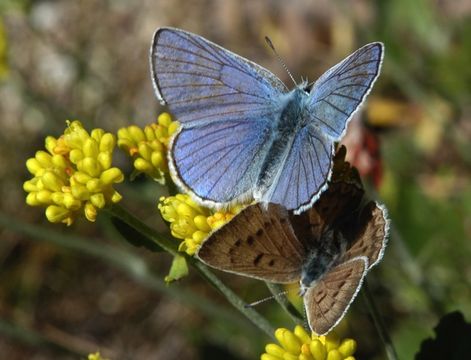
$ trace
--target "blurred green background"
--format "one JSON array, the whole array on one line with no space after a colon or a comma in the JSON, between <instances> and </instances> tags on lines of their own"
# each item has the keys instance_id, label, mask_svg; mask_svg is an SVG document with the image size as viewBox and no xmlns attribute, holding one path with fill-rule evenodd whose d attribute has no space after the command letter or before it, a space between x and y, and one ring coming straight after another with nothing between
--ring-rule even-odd
<instances>
[{"instance_id":1,"label":"blurred green background","mask_svg":"<svg viewBox=\"0 0 471 360\"><path fill-rule=\"evenodd\" d=\"M26 207L22 183L29 178L24 162L43 146L46 135L60 136L68 119L80 119L89 130L97 126L113 132L126 125L152 123L161 111L152 90L148 62L148 51L153 31L159 26L173 26L195 32L266 67L290 84L289 79L262 38L269 36L297 80L306 75L312 80L361 45L371 41L384 41L386 49L383 71L361 115L351 123L346 140L351 160L359 169L373 195L388 206L393 225L392 237L383 262L368 277L371 290L401 359L410 359L419 350L422 339L433 336L433 328L442 316L455 309L471 320L471 61L471 2L466 0L328 1L217 1L148 1L66 1L0 0L0 221L0 353L4 359L79 359L81 355L98 350L111 359L257 359L268 339L226 303L210 286L193 274L166 289L158 280L166 276L171 258L164 254L156 254L127 245L104 215L94 224L82 220L70 227L48 224L41 209ZM384 349L360 295L341 327L341 333L358 341L357 359L385 359ZM141 178L117 187L124 196L122 203L155 228L167 231L155 205L164 189L157 183ZM262 282L218 273L248 303L269 294ZM278 326L293 327L274 301L258 308ZM116 153L115 162L129 174L131 166L124 156ZM195 301L212 305L204 312ZM146 276L135 269L147 268Z\"/></svg>"}]
</instances>

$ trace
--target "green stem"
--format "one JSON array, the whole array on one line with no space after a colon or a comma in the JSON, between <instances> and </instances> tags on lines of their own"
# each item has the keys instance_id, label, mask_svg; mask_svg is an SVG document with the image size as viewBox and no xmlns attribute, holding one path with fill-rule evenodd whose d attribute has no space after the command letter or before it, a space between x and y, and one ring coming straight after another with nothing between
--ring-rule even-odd
<instances>
[{"instance_id":1,"label":"green stem","mask_svg":"<svg viewBox=\"0 0 471 360\"><path fill-rule=\"evenodd\" d=\"M288 314L296 324L304 324L304 318L300 312L293 305L288 299L282 286L277 284L266 282L267 287L273 295L275 299L280 305Z\"/></svg>"},{"instance_id":2,"label":"green stem","mask_svg":"<svg viewBox=\"0 0 471 360\"><path fill-rule=\"evenodd\" d=\"M389 360L398 360L397 354L391 339L377 308L373 297L371 293L366 279L365 279L363 283L363 290L362 292L367 305L370 311L374 324L382 342L384 344L387 356Z\"/></svg>"},{"instance_id":3,"label":"green stem","mask_svg":"<svg viewBox=\"0 0 471 360\"><path fill-rule=\"evenodd\" d=\"M202 263L194 258L177 251L177 243L173 240L163 235L156 232L141 221L119 206L115 205L108 210L111 215L117 217L154 242L162 248L173 255L179 254L185 256L187 262L193 266L199 273L205 279L221 293L225 296L227 300L261 330L271 337L273 337L274 331L273 327L269 323L269 322L253 309L245 307L246 303L241 299L217 277Z\"/></svg>"}]
</instances>

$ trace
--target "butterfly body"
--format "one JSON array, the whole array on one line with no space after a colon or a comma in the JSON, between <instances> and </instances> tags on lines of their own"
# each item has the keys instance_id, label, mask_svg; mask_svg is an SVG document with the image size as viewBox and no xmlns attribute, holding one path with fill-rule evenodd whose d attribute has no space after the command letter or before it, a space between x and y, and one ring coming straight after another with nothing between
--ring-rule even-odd
<instances>
[{"instance_id":1,"label":"butterfly body","mask_svg":"<svg viewBox=\"0 0 471 360\"><path fill-rule=\"evenodd\" d=\"M317 245L309 247L306 257L301 269L300 286L300 295L302 296L306 293L307 289L316 285L319 280L335 266L344 254L348 245L346 238L339 232L329 229L318 239L310 239L309 243Z\"/></svg>"},{"instance_id":2,"label":"butterfly body","mask_svg":"<svg viewBox=\"0 0 471 360\"><path fill-rule=\"evenodd\" d=\"M380 43L367 44L322 75L311 87L304 83L287 92L284 83L268 70L197 35L179 29L161 28L155 32L150 57L154 88L158 99L168 107L182 126L170 142L169 161L170 172L177 185L192 195L199 202L216 208L251 200L279 204L298 213L310 208L324 190L331 175L335 142L342 138L352 116L362 103L379 74L384 46Z\"/></svg>"},{"instance_id":3,"label":"butterfly body","mask_svg":"<svg viewBox=\"0 0 471 360\"><path fill-rule=\"evenodd\" d=\"M256 190L254 194L255 200L268 202L269 192L270 185L274 184L276 176L280 169L279 164L285 162L289 152L292 146L296 135L305 127L309 124L309 115L307 107L308 95L301 87L297 87L285 95L281 102L283 106L279 113L279 115L272 124L271 137L267 145L268 150L260 168L260 172L257 177Z\"/></svg>"}]
</instances>

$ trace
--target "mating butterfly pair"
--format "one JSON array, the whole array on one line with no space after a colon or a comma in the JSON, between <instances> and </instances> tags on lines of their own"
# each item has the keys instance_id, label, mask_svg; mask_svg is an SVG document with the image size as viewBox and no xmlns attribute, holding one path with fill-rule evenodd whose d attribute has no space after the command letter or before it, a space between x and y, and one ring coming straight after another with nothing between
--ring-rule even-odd
<instances>
[{"instance_id":1,"label":"mating butterfly pair","mask_svg":"<svg viewBox=\"0 0 471 360\"><path fill-rule=\"evenodd\" d=\"M383 53L383 45L377 42L366 45L330 69L313 84L303 83L288 91L283 83L269 71L199 36L178 29L162 28L155 33L151 51L151 66L156 94L160 101L168 106L181 124L180 131L173 137L169 153L169 165L172 176L177 184L203 204L218 206L255 200L265 205L250 205L204 243L198 253L199 258L211 266L227 271L280 283L299 281L311 330L321 334L328 332L342 317L356 294L367 271L380 260L385 246L388 225L384 208L372 202L364 205L360 181L355 171L343 162L344 150L338 155L345 177L332 172L334 161L334 143L343 137L349 121L366 97L379 74ZM301 216L292 215L286 210L292 210Z\"/></svg>"}]
</instances>

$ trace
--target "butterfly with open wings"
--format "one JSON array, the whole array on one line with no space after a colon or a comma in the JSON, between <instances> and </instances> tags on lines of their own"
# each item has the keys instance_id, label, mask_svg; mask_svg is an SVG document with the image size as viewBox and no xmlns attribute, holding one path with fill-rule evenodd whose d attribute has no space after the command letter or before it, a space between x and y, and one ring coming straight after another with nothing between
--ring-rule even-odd
<instances>
[{"instance_id":1,"label":"butterfly with open wings","mask_svg":"<svg viewBox=\"0 0 471 360\"><path fill-rule=\"evenodd\" d=\"M169 166L173 181L201 203L215 207L254 200L263 204L274 203L299 213L310 208L324 190L331 175L335 142L339 141L345 133L349 121L367 96L379 74L383 56L383 44L378 42L367 44L324 73L314 84L301 83L289 92L282 81L268 70L197 35L179 29L161 28L155 32L150 52L151 70L155 92L162 104L166 104L182 126L172 139L169 154Z\"/></svg>"},{"instance_id":2,"label":"butterfly with open wings","mask_svg":"<svg viewBox=\"0 0 471 360\"><path fill-rule=\"evenodd\" d=\"M212 234L202 245L197 254L198 258L210 266L221 270L276 283L285 283L300 282L300 294L303 298L308 321L311 330L320 335L327 333L342 319L359 290L366 273L381 260L387 241L389 223L385 208L377 203L365 200L359 176L356 170L344 161L346 150L342 145L335 157L334 172L328 188L310 210L295 216L280 205L270 204L267 209L258 204L247 207L227 224Z\"/></svg>"}]
</instances>

